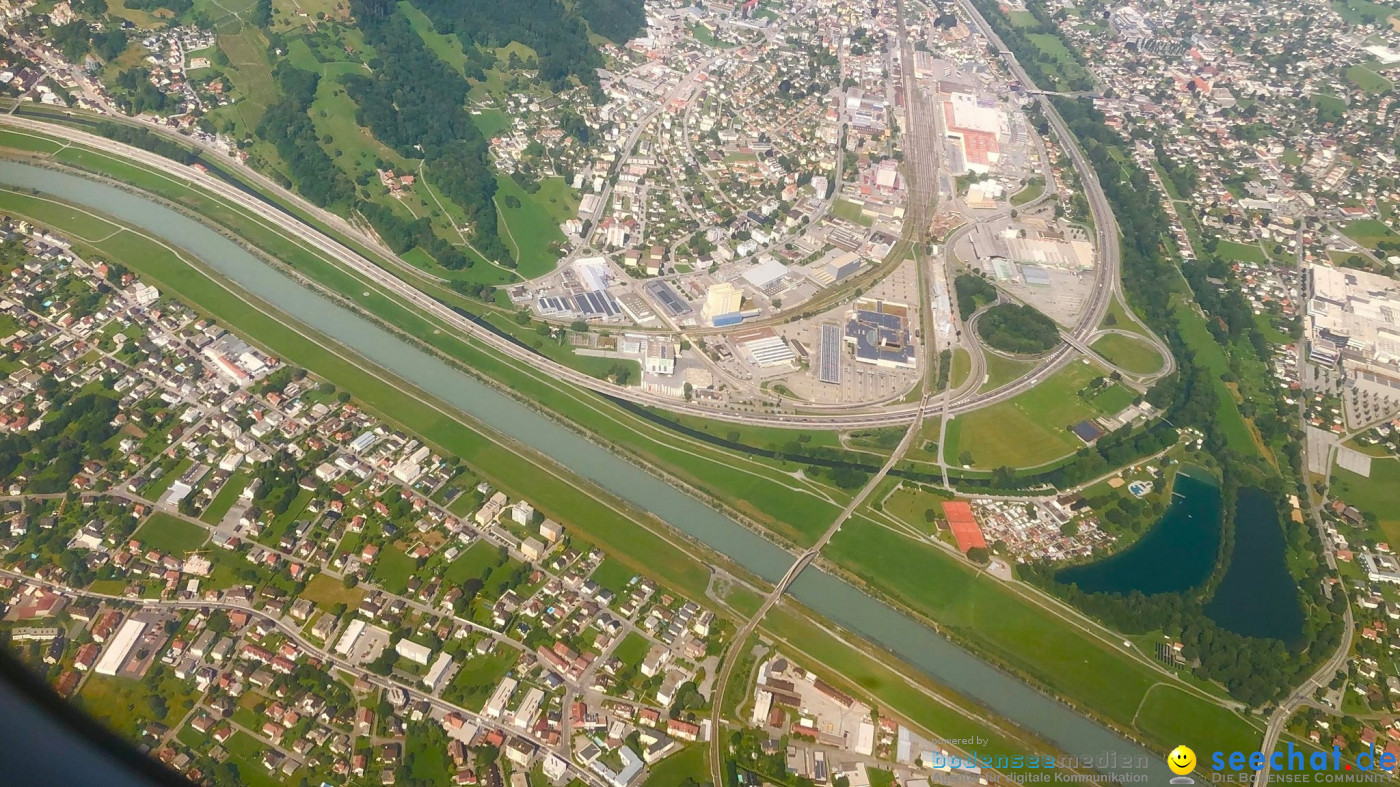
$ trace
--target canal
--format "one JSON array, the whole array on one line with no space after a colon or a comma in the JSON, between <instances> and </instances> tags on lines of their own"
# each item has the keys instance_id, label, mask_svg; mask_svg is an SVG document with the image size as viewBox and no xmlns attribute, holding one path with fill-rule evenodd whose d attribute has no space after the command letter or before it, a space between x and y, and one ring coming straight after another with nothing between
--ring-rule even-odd
<instances>
[{"instance_id":1,"label":"canal","mask_svg":"<svg viewBox=\"0 0 1400 787\"><path fill-rule=\"evenodd\" d=\"M0 159L0 184L31 190L97 211L186 250L245 290L324 335L334 337L364 357L503 434L528 445L635 506L648 511L771 582L779 579L794 559L788 552L651 474L307 288L203 224L144 197L80 176ZM792 585L789 593L803 604L846 629L885 648L939 682L975 700L1078 757L1111 754L1121 764L1146 756L1152 783L1165 783L1171 776L1162 759L982 661L915 620L827 573L809 567Z\"/></svg>"}]
</instances>

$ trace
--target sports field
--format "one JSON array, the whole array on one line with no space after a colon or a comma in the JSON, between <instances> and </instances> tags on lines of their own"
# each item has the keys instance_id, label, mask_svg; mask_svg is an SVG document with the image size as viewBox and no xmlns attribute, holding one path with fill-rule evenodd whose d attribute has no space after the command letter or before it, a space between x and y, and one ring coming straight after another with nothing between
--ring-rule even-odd
<instances>
[{"instance_id":1,"label":"sports field","mask_svg":"<svg viewBox=\"0 0 1400 787\"><path fill-rule=\"evenodd\" d=\"M957 417L948 426L945 456L959 461L964 451L970 453L973 467L988 469L1002 466L1029 467L1052 461L1078 450L1084 444L1068 430L1069 426L1100 414L1077 394L1091 379L1104 373L1097 365L1075 362L1024 393L1004 402Z\"/></svg>"}]
</instances>

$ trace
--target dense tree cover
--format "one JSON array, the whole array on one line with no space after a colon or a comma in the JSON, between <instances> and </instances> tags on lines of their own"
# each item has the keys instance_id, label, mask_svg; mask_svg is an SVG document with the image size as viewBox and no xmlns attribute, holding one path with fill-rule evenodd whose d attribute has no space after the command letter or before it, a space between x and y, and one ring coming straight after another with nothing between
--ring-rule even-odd
<instances>
[{"instance_id":1,"label":"dense tree cover","mask_svg":"<svg viewBox=\"0 0 1400 787\"><path fill-rule=\"evenodd\" d=\"M960 316L962 320L967 320L977 309L986 304L996 300L997 294L995 287L981 277L970 273L964 273L957 276L954 282Z\"/></svg>"},{"instance_id":2,"label":"dense tree cover","mask_svg":"<svg viewBox=\"0 0 1400 787\"><path fill-rule=\"evenodd\" d=\"M643 9L643 0L575 0L574 8L583 18L593 32L618 44L622 44L637 35L645 27L645 19Z\"/></svg>"},{"instance_id":3,"label":"dense tree cover","mask_svg":"<svg viewBox=\"0 0 1400 787\"><path fill-rule=\"evenodd\" d=\"M167 138L146 129L108 121L103 121L94 128L101 136L154 153L186 165L192 164L198 160L198 155L195 151Z\"/></svg>"},{"instance_id":4,"label":"dense tree cover","mask_svg":"<svg viewBox=\"0 0 1400 787\"><path fill-rule=\"evenodd\" d=\"M126 8L147 11L154 11L160 9L168 9L177 16L182 15L193 8L193 0L123 0L123 4Z\"/></svg>"},{"instance_id":5,"label":"dense tree cover","mask_svg":"<svg viewBox=\"0 0 1400 787\"><path fill-rule=\"evenodd\" d=\"M271 0L257 0L253 8L250 13L249 21L256 26L265 28L270 24L272 17L272 4Z\"/></svg>"},{"instance_id":6,"label":"dense tree cover","mask_svg":"<svg viewBox=\"0 0 1400 787\"><path fill-rule=\"evenodd\" d=\"M487 258L512 266L516 263L497 232L497 215L494 200L497 184L487 142L465 108L469 87L467 80L432 53L403 16L392 9L387 16L376 10L380 0L355 0L353 7L368 41L376 49L379 64L372 76L352 75L343 79L347 89L359 105L358 123L371 129L377 138L406 157L424 159L440 191L464 209L473 231L472 247Z\"/></svg>"},{"instance_id":7,"label":"dense tree cover","mask_svg":"<svg viewBox=\"0 0 1400 787\"><path fill-rule=\"evenodd\" d=\"M61 492L68 489L73 477L81 470L81 463L87 459L108 460L101 446L117 432L112 423L120 408L115 400L96 393L88 393L69 398L71 391L60 389L52 394L52 407L37 431L22 430L9 432L0 437L0 478L27 477L26 492L38 494ZM49 385L46 390L54 391L56 387Z\"/></svg>"},{"instance_id":8,"label":"dense tree cover","mask_svg":"<svg viewBox=\"0 0 1400 787\"><path fill-rule=\"evenodd\" d=\"M1040 0L1027 1L1025 7L1038 20L1038 25L1033 27L1023 27L1013 24L1002 14L998 5L990 0L973 0L973 4L984 17L1000 39L1016 56L1021 66L1038 87L1045 89L1090 90L1096 87L1086 68L1077 69L1078 73L1064 76L1062 85L1061 70L1055 57L1039 47L1030 36L1036 34L1058 35L1058 26L1051 17L1051 13ZM1076 46L1066 47L1082 65L1082 57Z\"/></svg>"},{"instance_id":9,"label":"dense tree cover","mask_svg":"<svg viewBox=\"0 0 1400 787\"><path fill-rule=\"evenodd\" d=\"M388 206L360 200L355 209L372 225L381 238L397 254L402 254L415 247L421 248L433 257L438 263L451 270L470 268L474 261L460 249L438 236L434 231L430 220L426 217L410 220L399 216Z\"/></svg>"},{"instance_id":10,"label":"dense tree cover","mask_svg":"<svg viewBox=\"0 0 1400 787\"><path fill-rule=\"evenodd\" d=\"M150 82L151 72L148 68L137 66L119 73L113 82L120 91L113 98L118 107L128 114L138 115L145 113L163 113L170 105L170 98Z\"/></svg>"},{"instance_id":11,"label":"dense tree cover","mask_svg":"<svg viewBox=\"0 0 1400 787\"><path fill-rule=\"evenodd\" d=\"M279 100L268 108L256 130L258 135L274 144L279 156L286 165L297 190L315 204L325 206L349 204L353 199L355 191L353 182L332 160L320 144L309 110L315 98L320 75L294 67L285 59L278 63L274 71L274 81L278 90Z\"/></svg>"},{"instance_id":12,"label":"dense tree cover","mask_svg":"<svg viewBox=\"0 0 1400 787\"><path fill-rule=\"evenodd\" d=\"M91 49L91 25L83 19L76 19L66 24L50 26L50 44L63 53L64 58L70 62L77 63L81 62Z\"/></svg>"},{"instance_id":13,"label":"dense tree cover","mask_svg":"<svg viewBox=\"0 0 1400 787\"><path fill-rule=\"evenodd\" d=\"M984 312L977 322L977 330L984 341L994 348L1007 352L1022 354L1040 354L1054 348L1060 341L1059 330L1053 321L1029 305L1003 303L994 306ZM959 299L961 309L962 299L960 294Z\"/></svg>"},{"instance_id":14,"label":"dense tree cover","mask_svg":"<svg viewBox=\"0 0 1400 787\"><path fill-rule=\"evenodd\" d=\"M560 0L513 0L509 2L494 0L418 0L414 4L431 18L437 31L456 34L463 42L489 47L502 47L515 40L533 49L539 57L539 77L556 88L564 87L572 76L587 85L597 85L596 68L603 66L601 55L588 39L588 30L579 12L589 13L606 31L599 29L599 34L611 37L642 26L641 4L635 0L584 0L576 11ZM387 20L392 14L394 0L361 0L355 8L363 26L367 14Z\"/></svg>"}]
</instances>

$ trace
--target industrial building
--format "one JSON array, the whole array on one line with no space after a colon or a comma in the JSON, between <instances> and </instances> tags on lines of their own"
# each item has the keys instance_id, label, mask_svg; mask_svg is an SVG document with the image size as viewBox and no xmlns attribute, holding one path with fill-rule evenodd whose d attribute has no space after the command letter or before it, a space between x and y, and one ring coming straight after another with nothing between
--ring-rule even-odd
<instances>
[{"instance_id":1,"label":"industrial building","mask_svg":"<svg viewBox=\"0 0 1400 787\"><path fill-rule=\"evenodd\" d=\"M1308 266L1307 281L1309 297L1307 309L1311 360L1326 366L1332 366L1343 357L1383 367L1388 371L1400 372L1400 283L1388 277L1363 271L1313 264Z\"/></svg>"},{"instance_id":2,"label":"industrial building","mask_svg":"<svg viewBox=\"0 0 1400 787\"><path fill-rule=\"evenodd\" d=\"M134 619L128 619L122 625L102 654L94 669L97 674L108 676L115 676L140 638L147 628L147 622Z\"/></svg>"}]
</instances>

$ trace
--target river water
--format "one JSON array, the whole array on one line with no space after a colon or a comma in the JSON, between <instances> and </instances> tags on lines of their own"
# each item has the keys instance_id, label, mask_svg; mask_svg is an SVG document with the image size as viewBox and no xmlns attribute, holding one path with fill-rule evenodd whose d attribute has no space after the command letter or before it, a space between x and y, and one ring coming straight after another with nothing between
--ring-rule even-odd
<instances>
[{"instance_id":1,"label":"river water","mask_svg":"<svg viewBox=\"0 0 1400 787\"><path fill-rule=\"evenodd\" d=\"M771 582L779 579L794 559L791 554L676 488L311 290L304 287L207 226L144 197L75 175L0 159L0 184L32 190L106 214L188 252L244 289L310 327L347 345L364 357L506 435L528 445L635 506L648 511ZM1166 783L1171 775L1164 762L1140 747L986 663L919 622L837 578L810 567L790 586L792 597L844 628L885 648L939 682L978 701L1078 758L1115 757L1120 766L1100 769L1107 773L1120 773L1137 782L1145 774L1155 784ZM1147 770L1121 765L1146 758Z\"/></svg>"}]
</instances>

